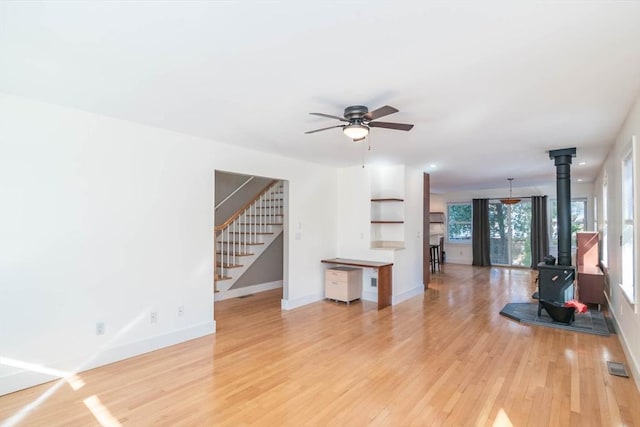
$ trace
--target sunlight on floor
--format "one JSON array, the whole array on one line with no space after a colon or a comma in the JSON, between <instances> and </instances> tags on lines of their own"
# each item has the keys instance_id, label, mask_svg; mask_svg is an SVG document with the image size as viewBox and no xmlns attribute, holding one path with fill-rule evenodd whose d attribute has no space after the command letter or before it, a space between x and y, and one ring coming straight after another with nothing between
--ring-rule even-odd
<instances>
[{"instance_id":1,"label":"sunlight on floor","mask_svg":"<svg viewBox=\"0 0 640 427\"><path fill-rule=\"evenodd\" d=\"M510 420L505 411L501 408L499 411L493 424L493 427L513 427L513 425Z\"/></svg>"},{"instance_id":2,"label":"sunlight on floor","mask_svg":"<svg viewBox=\"0 0 640 427\"><path fill-rule=\"evenodd\" d=\"M104 427L111 427L122 426L118 421L102 403L96 395L93 395L83 400L83 402L92 413L100 425Z\"/></svg>"},{"instance_id":3,"label":"sunlight on floor","mask_svg":"<svg viewBox=\"0 0 640 427\"><path fill-rule=\"evenodd\" d=\"M58 381L38 397L28 404L23 407L17 412L9 418L0 421L0 427L11 427L15 426L23 420L28 414L34 410L49 398L66 382L76 392L86 384L77 373L85 369L106 349L113 345L116 341L127 334L137 324L143 321L147 316L148 308L137 316L115 333L113 337L103 344L98 351L91 356L74 371L65 371L37 364L6 357L0 357L0 365L4 365L52 376L60 378ZM120 426L119 422L113 417L106 407L102 404L98 398L94 395L84 400L85 405L89 408L98 421L103 427Z\"/></svg>"},{"instance_id":4,"label":"sunlight on floor","mask_svg":"<svg viewBox=\"0 0 640 427\"><path fill-rule=\"evenodd\" d=\"M9 418L4 421L0 425L0 427L12 427L18 425L31 411L35 410L38 406L44 402L51 396L60 388L64 385L65 381L63 380L59 380L51 387L38 397L28 404L23 407L15 414Z\"/></svg>"}]
</instances>

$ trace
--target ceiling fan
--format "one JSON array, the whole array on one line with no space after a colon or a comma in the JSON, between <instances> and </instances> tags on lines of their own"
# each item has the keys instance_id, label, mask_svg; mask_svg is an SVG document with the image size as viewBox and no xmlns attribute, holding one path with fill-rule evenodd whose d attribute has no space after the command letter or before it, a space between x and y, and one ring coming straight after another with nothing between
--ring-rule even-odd
<instances>
[{"instance_id":1,"label":"ceiling fan","mask_svg":"<svg viewBox=\"0 0 640 427\"><path fill-rule=\"evenodd\" d=\"M308 131L304 134L309 134L334 128L342 128L345 135L357 142L364 140L369 132L370 128L375 127L391 129L408 131L412 129L414 125L409 124L375 121L377 119L400 111L393 107L387 105L370 112L366 106L358 105L346 107L344 113L344 117L340 117L322 113L308 113L310 114L339 120L347 123L339 125Z\"/></svg>"}]
</instances>

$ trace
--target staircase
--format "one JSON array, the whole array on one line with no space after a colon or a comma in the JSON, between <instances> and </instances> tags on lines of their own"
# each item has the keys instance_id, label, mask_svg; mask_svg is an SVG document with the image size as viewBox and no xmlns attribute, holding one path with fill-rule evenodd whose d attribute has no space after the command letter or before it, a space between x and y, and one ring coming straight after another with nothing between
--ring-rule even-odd
<instances>
[{"instance_id":1,"label":"staircase","mask_svg":"<svg viewBox=\"0 0 640 427\"><path fill-rule=\"evenodd\" d=\"M215 227L215 255L214 259L215 273L214 287L216 300L220 299L249 268L253 263L283 231L284 207L284 191L282 181L274 180L257 196L242 207L224 223Z\"/></svg>"}]
</instances>

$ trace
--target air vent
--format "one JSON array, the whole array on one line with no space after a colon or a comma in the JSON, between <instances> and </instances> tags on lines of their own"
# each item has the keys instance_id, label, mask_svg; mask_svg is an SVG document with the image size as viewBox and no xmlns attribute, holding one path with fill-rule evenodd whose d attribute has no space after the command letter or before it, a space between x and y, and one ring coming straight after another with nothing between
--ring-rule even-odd
<instances>
[{"instance_id":1,"label":"air vent","mask_svg":"<svg viewBox=\"0 0 640 427\"><path fill-rule=\"evenodd\" d=\"M622 363L607 361L607 366L609 374L622 377L628 378L629 376L624 365Z\"/></svg>"}]
</instances>

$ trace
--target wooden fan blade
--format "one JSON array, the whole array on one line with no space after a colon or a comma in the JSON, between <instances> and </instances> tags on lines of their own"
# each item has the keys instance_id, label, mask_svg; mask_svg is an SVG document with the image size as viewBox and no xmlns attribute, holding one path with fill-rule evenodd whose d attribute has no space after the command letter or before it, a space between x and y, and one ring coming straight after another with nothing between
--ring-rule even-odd
<instances>
[{"instance_id":1,"label":"wooden fan blade","mask_svg":"<svg viewBox=\"0 0 640 427\"><path fill-rule=\"evenodd\" d=\"M349 121L345 119L337 116L321 113L310 113L308 114L315 115L330 118L336 119L342 121L347 122Z\"/></svg>"},{"instance_id":2,"label":"wooden fan blade","mask_svg":"<svg viewBox=\"0 0 640 427\"><path fill-rule=\"evenodd\" d=\"M388 128L389 129L401 130L408 131L412 129L414 125L412 124L393 123L389 122L371 122L367 124L370 127Z\"/></svg>"},{"instance_id":3,"label":"wooden fan blade","mask_svg":"<svg viewBox=\"0 0 640 427\"><path fill-rule=\"evenodd\" d=\"M367 113L363 116L367 120L374 120L381 117L398 112L399 110L393 107L386 105L375 110Z\"/></svg>"},{"instance_id":4,"label":"wooden fan blade","mask_svg":"<svg viewBox=\"0 0 640 427\"><path fill-rule=\"evenodd\" d=\"M335 125L337 126L332 126L319 129L308 131L305 132L305 134L309 134L326 130L336 128L341 128L345 126L343 125Z\"/></svg>"}]
</instances>

